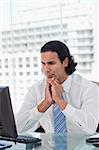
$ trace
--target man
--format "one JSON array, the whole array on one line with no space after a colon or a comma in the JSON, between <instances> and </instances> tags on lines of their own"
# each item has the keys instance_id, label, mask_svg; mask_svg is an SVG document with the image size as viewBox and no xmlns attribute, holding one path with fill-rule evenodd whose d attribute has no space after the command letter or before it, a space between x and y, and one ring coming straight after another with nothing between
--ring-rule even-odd
<instances>
[{"instance_id":1,"label":"man","mask_svg":"<svg viewBox=\"0 0 99 150\"><path fill-rule=\"evenodd\" d=\"M81 77L81 76L74 73L75 72L77 63L74 62L73 56L71 56L70 52L67 46L63 43L59 41L50 41L45 44L41 49L41 58L42 68L44 72L46 77L42 80L38 82L31 87L17 116L17 127L19 132L23 132L28 130L31 129L34 131L39 127L41 126L45 131L46 132L56 132L54 126L55 126L54 117L55 119L54 112L53 113L55 104L58 106L61 112L64 116L65 120L66 131L69 132L77 131L78 132L83 132L87 134L92 134L96 132L97 124L98 124L97 117L97 108L98 90L97 86L93 83ZM61 116L59 116L57 120L59 120Z\"/></svg>"}]
</instances>

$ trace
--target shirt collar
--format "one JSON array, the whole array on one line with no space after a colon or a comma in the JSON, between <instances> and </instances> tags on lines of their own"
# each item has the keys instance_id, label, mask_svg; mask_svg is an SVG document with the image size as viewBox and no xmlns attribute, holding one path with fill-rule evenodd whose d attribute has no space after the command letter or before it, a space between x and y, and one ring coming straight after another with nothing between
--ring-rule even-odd
<instances>
[{"instance_id":1,"label":"shirt collar","mask_svg":"<svg viewBox=\"0 0 99 150\"><path fill-rule=\"evenodd\" d=\"M70 89L72 80L72 75L69 75L66 80L62 83L62 85L65 91L68 93Z\"/></svg>"}]
</instances>

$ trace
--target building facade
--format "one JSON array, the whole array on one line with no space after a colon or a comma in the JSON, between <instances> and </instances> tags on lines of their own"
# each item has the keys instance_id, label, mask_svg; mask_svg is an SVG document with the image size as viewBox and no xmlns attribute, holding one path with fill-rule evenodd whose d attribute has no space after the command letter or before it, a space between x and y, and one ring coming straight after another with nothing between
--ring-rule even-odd
<instances>
[{"instance_id":1,"label":"building facade","mask_svg":"<svg viewBox=\"0 0 99 150\"><path fill-rule=\"evenodd\" d=\"M0 37L1 44L0 49L0 83L3 85L9 85L11 89L12 96L14 100L13 103L23 102L23 100L28 88L32 85L33 81L37 80L37 79L42 77L41 65L40 58L40 54L39 54L41 46L46 42L52 40L60 40L64 42L70 49L71 53L74 57L76 62L78 62L77 71L86 77L91 79L91 74L92 76L95 64L95 58L96 54L95 47L96 49L95 42L95 35L96 31L95 24L95 7L92 5L84 7L79 4L73 5L62 3L62 8L58 5L50 6L49 10L47 7L43 8L40 14L42 19L30 15L31 11L25 11L22 15L21 19L16 18L12 25L13 25L12 31L10 26L1 32ZM47 12L47 16L43 17L43 16ZM29 16L26 18L24 20L24 16ZM52 13L52 15L49 14Z\"/></svg>"}]
</instances>

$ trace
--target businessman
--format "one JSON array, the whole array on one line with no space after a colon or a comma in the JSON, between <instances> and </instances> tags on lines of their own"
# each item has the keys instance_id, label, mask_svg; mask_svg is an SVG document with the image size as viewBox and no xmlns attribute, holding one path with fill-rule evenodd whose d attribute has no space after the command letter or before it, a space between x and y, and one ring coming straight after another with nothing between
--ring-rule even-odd
<instances>
[{"instance_id":1,"label":"businessman","mask_svg":"<svg viewBox=\"0 0 99 150\"><path fill-rule=\"evenodd\" d=\"M46 43L45 43L41 49L41 62L43 71L45 75L45 77L34 84L29 90L26 96L23 104L20 110L17 115L17 124L18 132L22 132L30 130L34 131L41 126L47 134L48 133L50 132L55 133L76 132L82 132L86 134L92 134L96 132L96 129L98 125L97 116L97 111L98 89L97 85L75 73L77 63L74 62L74 59L70 52L68 48L63 42L59 41L50 41Z\"/></svg>"}]
</instances>

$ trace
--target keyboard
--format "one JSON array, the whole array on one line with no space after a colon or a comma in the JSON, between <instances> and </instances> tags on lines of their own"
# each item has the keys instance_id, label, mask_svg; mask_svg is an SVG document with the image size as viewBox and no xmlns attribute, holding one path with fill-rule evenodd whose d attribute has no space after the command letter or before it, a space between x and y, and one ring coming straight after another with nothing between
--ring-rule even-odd
<instances>
[{"instance_id":1,"label":"keyboard","mask_svg":"<svg viewBox=\"0 0 99 150\"><path fill-rule=\"evenodd\" d=\"M99 147L99 137L89 137L86 139L86 143L92 145L97 146L95 147Z\"/></svg>"},{"instance_id":2,"label":"keyboard","mask_svg":"<svg viewBox=\"0 0 99 150\"><path fill-rule=\"evenodd\" d=\"M9 148L13 145L3 142L0 141L0 150L3 149L4 150L5 148Z\"/></svg>"},{"instance_id":3,"label":"keyboard","mask_svg":"<svg viewBox=\"0 0 99 150\"><path fill-rule=\"evenodd\" d=\"M17 137L16 140L17 142L26 143L41 143L41 139L35 137L23 136L21 135Z\"/></svg>"},{"instance_id":4,"label":"keyboard","mask_svg":"<svg viewBox=\"0 0 99 150\"><path fill-rule=\"evenodd\" d=\"M39 138L29 136L25 136L21 135L16 138L4 137L0 136L0 139L3 140L11 141L15 142L24 143L31 143L41 145L41 139Z\"/></svg>"}]
</instances>

